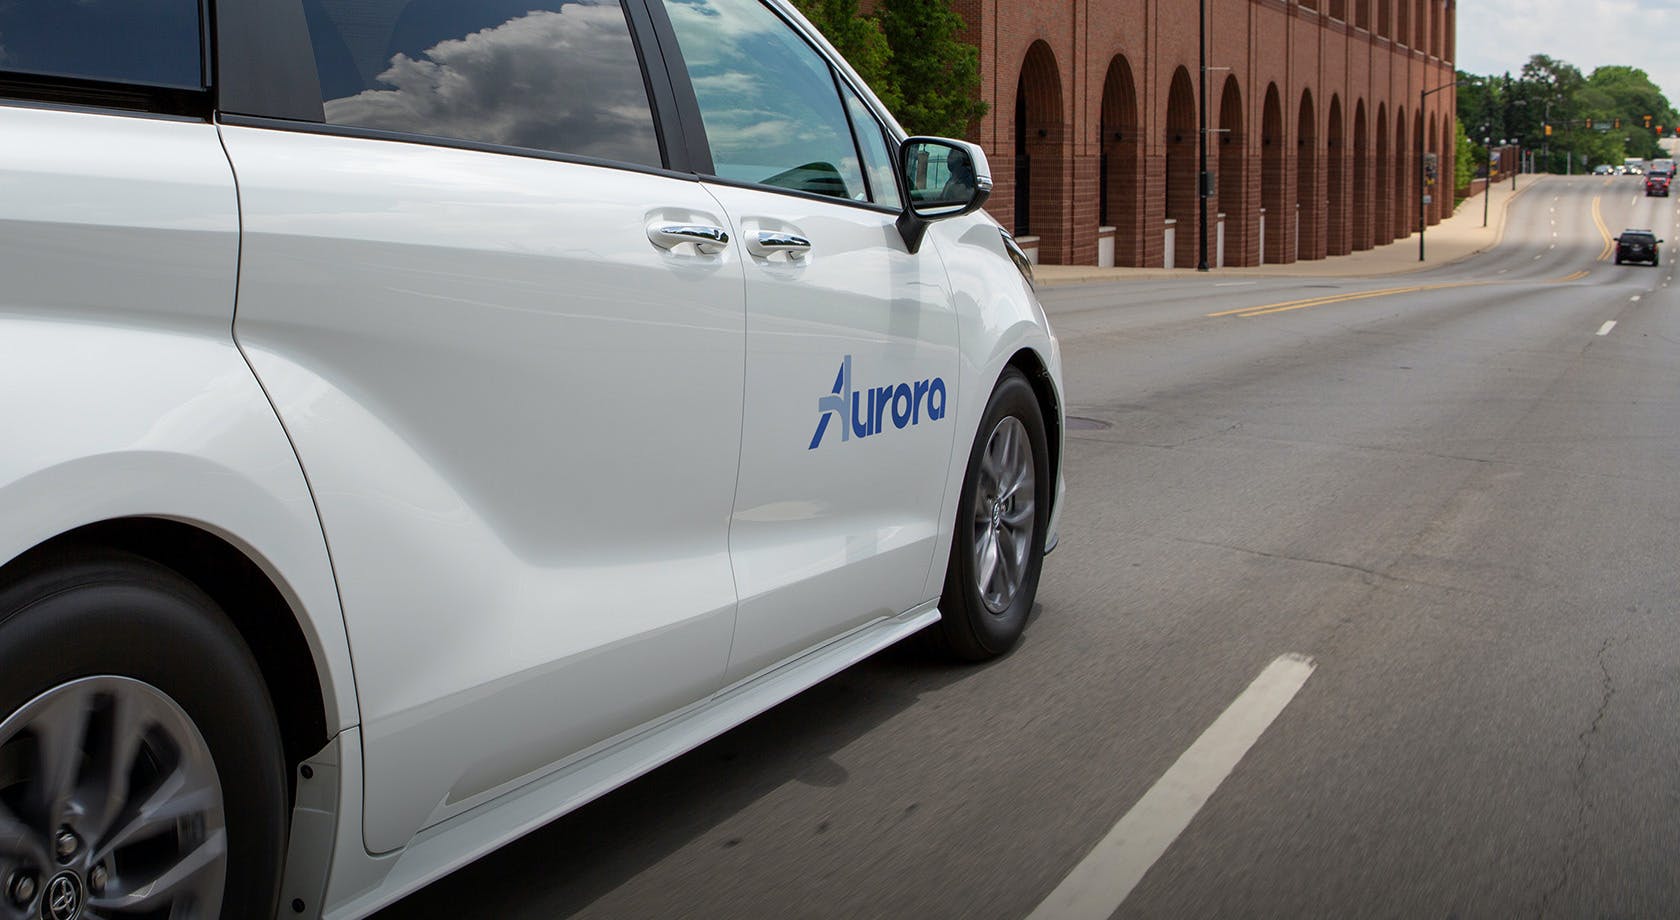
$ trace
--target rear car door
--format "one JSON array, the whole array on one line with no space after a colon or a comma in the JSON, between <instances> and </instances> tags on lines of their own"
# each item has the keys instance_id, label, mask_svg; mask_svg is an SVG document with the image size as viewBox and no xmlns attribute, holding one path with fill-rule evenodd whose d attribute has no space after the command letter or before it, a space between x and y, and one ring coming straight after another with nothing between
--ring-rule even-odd
<instances>
[{"instance_id":1,"label":"rear car door","mask_svg":"<svg viewBox=\"0 0 1680 920\"><path fill-rule=\"evenodd\" d=\"M885 129L857 92L783 12L758 0L666 0L663 6L680 55L667 53L680 98L694 107L706 140L705 185L727 211L746 273L747 355L742 462L732 520L731 547L741 605L728 679L740 680L872 619L899 614L924 601L953 441L958 328L946 272L933 246L912 253L896 227L900 197Z\"/></svg>"},{"instance_id":2,"label":"rear car door","mask_svg":"<svg viewBox=\"0 0 1680 920\"><path fill-rule=\"evenodd\" d=\"M744 351L742 270L724 240L719 205L665 153L670 82L639 65L646 10L634 0L306 0L300 8L250 3L237 23L223 15L225 144L238 176L244 235L235 334L285 423L310 481L335 564L354 657L366 756L365 845L375 853L402 847L415 833L705 698L721 685L737 607L726 538L740 447Z\"/></svg>"}]
</instances>

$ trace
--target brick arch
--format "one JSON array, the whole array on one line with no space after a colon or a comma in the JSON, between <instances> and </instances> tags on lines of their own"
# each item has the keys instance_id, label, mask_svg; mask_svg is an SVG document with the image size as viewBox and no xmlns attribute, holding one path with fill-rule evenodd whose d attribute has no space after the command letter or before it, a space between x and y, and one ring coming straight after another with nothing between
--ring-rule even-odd
<instances>
[{"instance_id":1,"label":"brick arch","mask_svg":"<svg viewBox=\"0 0 1680 920\"><path fill-rule=\"evenodd\" d=\"M1224 227L1225 265L1252 265L1258 256L1251 254L1251 228L1254 222L1249 197L1248 143L1244 129L1242 93L1236 75L1229 75L1224 82L1218 114L1219 132L1208 139L1217 146L1217 191L1218 211L1225 214Z\"/></svg>"},{"instance_id":2,"label":"brick arch","mask_svg":"<svg viewBox=\"0 0 1680 920\"><path fill-rule=\"evenodd\" d=\"M1167 99L1164 139L1166 158L1166 218L1176 219L1175 266L1182 268L1195 266L1198 252L1197 225L1197 110L1193 84L1188 70L1181 65L1173 73Z\"/></svg>"},{"instance_id":3,"label":"brick arch","mask_svg":"<svg viewBox=\"0 0 1680 920\"><path fill-rule=\"evenodd\" d=\"M1135 80L1128 60L1118 53L1110 61L1104 83L1099 120L1100 223L1114 226L1116 264L1134 266L1142 264L1142 212L1140 191L1143 141Z\"/></svg>"},{"instance_id":4,"label":"brick arch","mask_svg":"<svg viewBox=\"0 0 1680 920\"><path fill-rule=\"evenodd\" d=\"M1408 179L1410 196L1407 204L1409 220L1408 233L1416 231L1424 214L1421 197L1422 193L1419 175L1423 153L1426 149L1426 125L1424 113L1421 109L1414 113L1412 127L1412 144L1409 152Z\"/></svg>"},{"instance_id":5,"label":"brick arch","mask_svg":"<svg viewBox=\"0 0 1680 920\"><path fill-rule=\"evenodd\" d=\"M1394 206L1392 228L1394 239L1404 239L1412 230L1410 205L1411 197L1410 192L1413 175L1410 162L1411 150L1409 143L1408 118L1404 106L1399 106L1396 113L1393 155L1391 160L1394 165L1394 180L1391 200Z\"/></svg>"},{"instance_id":6,"label":"brick arch","mask_svg":"<svg viewBox=\"0 0 1680 920\"><path fill-rule=\"evenodd\" d=\"M1039 235L1039 258L1050 265L1068 262L1070 241L1062 215L1069 213L1070 195L1066 186L1064 165L1066 120L1058 62L1048 44L1041 40L1033 43L1024 57L1018 80L1014 115L1015 193L1015 232L1019 235Z\"/></svg>"},{"instance_id":7,"label":"brick arch","mask_svg":"<svg viewBox=\"0 0 1680 920\"><path fill-rule=\"evenodd\" d=\"M1374 216L1374 245L1386 245L1394 240L1394 211L1393 202L1394 164L1392 158L1394 148L1390 142L1390 130L1386 103L1378 103L1375 122L1376 126Z\"/></svg>"},{"instance_id":8,"label":"brick arch","mask_svg":"<svg viewBox=\"0 0 1680 920\"><path fill-rule=\"evenodd\" d=\"M1297 259L1321 259L1325 253L1323 232L1324 198L1321 181L1319 138L1311 89L1304 89L1298 109L1296 140L1297 181L1296 192Z\"/></svg>"},{"instance_id":9,"label":"brick arch","mask_svg":"<svg viewBox=\"0 0 1680 920\"><path fill-rule=\"evenodd\" d=\"M1263 258L1266 263L1282 263L1293 260L1293 226L1292 211L1287 208L1286 138L1280 96L1276 83L1270 83L1267 88L1262 111L1261 132L1261 206L1264 212Z\"/></svg>"},{"instance_id":10,"label":"brick arch","mask_svg":"<svg viewBox=\"0 0 1680 920\"><path fill-rule=\"evenodd\" d=\"M1327 221L1326 252L1330 255L1346 255L1351 249L1351 235L1348 223L1348 207L1349 203L1347 151L1342 103L1338 94L1332 93L1329 109L1324 147L1325 165L1324 173L1327 185Z\"/></svg>"},{"instance_id":11,"label":"brick arch","mask_svg":"<svg viewBox=\"0 0 1680 920\"><path fill-rule=\"evenodd\" d=\"M1365 102L1360 98L1356 103L1354 121L1352 151L1353 168L1352 215L1352 247L1356 252L1372 248L1374 244L1374 234L1372 220L1372 196L1370 163L1369 134Z\"/></svg>"}]
</instances>

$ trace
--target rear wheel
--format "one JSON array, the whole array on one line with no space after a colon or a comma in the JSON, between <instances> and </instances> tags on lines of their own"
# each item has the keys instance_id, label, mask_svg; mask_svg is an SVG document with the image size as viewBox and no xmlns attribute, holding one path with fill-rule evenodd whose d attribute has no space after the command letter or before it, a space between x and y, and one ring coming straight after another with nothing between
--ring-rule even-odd
<instances>
[{"instance_id":1,"label":"rear wheel","mask_svg":"<svg viewBox=\"0 0 1680 920\"><path fill-rule=\"evenodd\" d=\"M0 919L95 917L245 918L273 916L285 833L286 779L272 707L251 653L211 599L172 571L135 557L111 554L38 570L0 589L0 887Z\"/></svg>"},{"instance_id":2,"label":"rear wheel","mask_svg":"<svg viewBox=\"0 0 1680 920\"><path fill-rule=\"evenodd\" d=\"M1052 482L1044 422L1033 388L1021 372L1010 367L1000 379L988 403L966 469L941 605L942 619L930 636L941 650L970 662L992 658L1009 651L1021 637L1034 602L1042 564Z\"/></svg>"}]
</instances>

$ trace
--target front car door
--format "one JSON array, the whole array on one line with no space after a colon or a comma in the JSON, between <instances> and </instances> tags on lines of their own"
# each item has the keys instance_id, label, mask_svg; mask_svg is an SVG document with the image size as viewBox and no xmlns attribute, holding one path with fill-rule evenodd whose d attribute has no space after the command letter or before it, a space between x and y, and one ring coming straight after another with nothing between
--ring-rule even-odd
<instances>
[{"instance_id":1,"label":"front car door","mask_svg":"<svg viewBox=\"0 0 1680 920\"><path fill-rule=\"evenodd\" d=\"M741 269L731 249L693 243L687 234L725 225L716 201L692 178L668 168L647 87L631 25L646 14L612 0L417 0L370 5L352 0L305 0L303 14L320 88L315 121L229 118L223 136L238 177L244 237L235 334L285 422L314 492L341 588L363 718L366 846L375 853L401 847L415 833L708 696L721 685L736 613L726 534L740 450L744 347Z\"/></svg>"},{"instance_id":2,"label":"front car door","mask_svg":"<svg viewBox=\"0 0 1680 920\"><path fill-rule=\"evenodd\" d=\"M899 614L925 601L954 431L958 328L946 273L933 246L910 252L896 226L900 197L884 128L858 94L787 18L758 0L668 0L663 4L683 62L670 64L682 98L691 86L711 161L706 186L728 214L747 275L747 357L742 462L731 528L731 548L740 602L729 680L743 679L872 619Z\"/></svg>"}]
</instances>

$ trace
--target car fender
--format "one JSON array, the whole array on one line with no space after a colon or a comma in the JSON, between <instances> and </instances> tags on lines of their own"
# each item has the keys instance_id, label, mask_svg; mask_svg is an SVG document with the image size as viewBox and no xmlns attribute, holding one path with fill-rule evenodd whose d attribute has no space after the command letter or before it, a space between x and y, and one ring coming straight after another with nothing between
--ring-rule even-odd
<instances>
[{"instance_id":1,"label":"car fender","mask_svg":"<svg viewBox=\"0 0 1680 920\"><path fill-rule=\"evenodd\" d=\"M970 452L992 390L1012 358L1024 350L1032 353L1046 368L1059 415L1064 404L1060 349L1031 284L1008 255L1000 225L983 211L965 217L936 222L929 228L928 239L939 252L950 280L959 324L959 365L955 404L956 438L945 482L939 535L926 589L927 596L936 597L941 593L951 545L957 505ZM1054 546L1065 490L1060 463L1054 474L1053 503L1045 546ZM1062 419L1046 419L1058 459L1063 455Z\"/></svg>"},{"instance_id":2,"label":"car fender","mask_svg":"<svg viewBox=\"0 0 1680 920\"><path fill-rule=\"evenodd\" d=\"M301 468L272 409L226 327L189 330L129 323L0 317L0 399L0 416L9 435L0 451L0 561L9 561L55 537L87 525L126 518L159 518L188 524L220 537L240 550L270 578L297 617L321 681L328 735L357 723L357 712L348 645L324 538Z\"/></svg>"}]
</instances>

